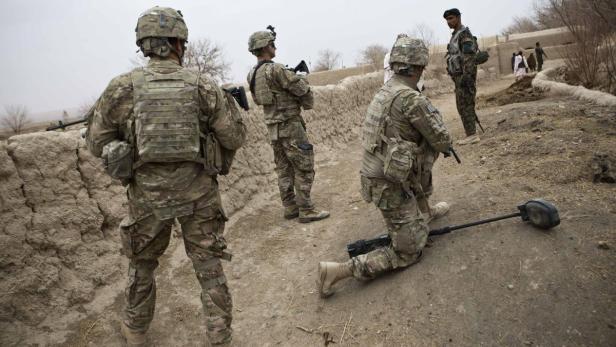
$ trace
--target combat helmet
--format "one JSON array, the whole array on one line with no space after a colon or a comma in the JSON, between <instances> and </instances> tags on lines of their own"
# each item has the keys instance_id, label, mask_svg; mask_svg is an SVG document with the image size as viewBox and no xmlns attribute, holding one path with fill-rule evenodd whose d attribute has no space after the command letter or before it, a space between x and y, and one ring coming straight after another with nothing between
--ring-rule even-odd
<instances>
[{"instance_id":1,"label":"combat helmet","mask_svg":"<svg viewBox=\"0 0 616 347\"><path fill-rule=\"evenodd\" d=\"M153 53L160 56L166 57L173 48L168 42L168 38L176 38L182 41L187 41L188 35L188 30L181 12L168 7L160 7L156 6L147 10L140 15L135 29L136 35L136 43L140 48L144 55L148 56Z\"/></svg>"},{"instance_id":2,"label":"combat helmet","mask_svg":"<svg viewBox=\"0 0 616 347\"><path fill-rule=\"evenodd\" d=\"M389 62L392 67L400 66L409 67L414 65L427 67L429 60L429 54L427 48L422 40L411 38L407 36L400 35L397 39L392 48Z\"/></svg>"},{"instance_id":3,"label":"combat helmet","mask_svg":"<svg viewBox=\"0 0 616 347\"><path fill-rule=\"evenodd\" d=\"M276 40L276 34L272 26L268 26L269 31L258 31L254 33L249 37L248 44L248 49L251 53L255 54L256 51L267 46L271 42Z\"/></svg>"}]
</instances>

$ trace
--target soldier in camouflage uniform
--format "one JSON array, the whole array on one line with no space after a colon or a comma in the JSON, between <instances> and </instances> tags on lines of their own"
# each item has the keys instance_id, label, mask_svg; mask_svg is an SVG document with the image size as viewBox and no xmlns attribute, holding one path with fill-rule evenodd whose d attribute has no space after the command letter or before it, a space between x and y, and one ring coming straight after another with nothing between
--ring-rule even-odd
<instances>
[{"instance_id":1,"label":"soldier in camouflage uniform","mask_svg":"<svg viewBox=\"0 0 616 347\"><path fill-rule=\"evenodd\" d=\"M475 109L476 83L477 68L475 60L475 56L478 50L476 41L468 27L463 26L461 22L461 12L457 9L453 8L444 12L443 16L446 20L449 27L454 29L451 40L447 47L447 70L454 82L455 86L456 103L457 109L462 121L467 137L457 142L462 145L479 142L480 138L476 133L476 125L477 117Z\"/></svg>"},{"instance_id":2,"label":"soldier in camouflage uniform","mask_svg":"<svg viewBox=\"0 0 616 347\"><path fill-rule=\"evenodd\" d=\"M440 152L448 153L451 146L451 138L443 122L441 115L418 89L417 84L428 61L428 51L422 40L399 36L390 53L390 65L395 74L376 94L368 109L363 128L362 144L364 148L362 166L360 171L362 196L367 202L373 202L382 213L392 242L390 246L380 248L353 258L345 263L320 262L318 268L319 275L318 284L321 297L333 295L332 285L342 279L352 276L361 280L372 279L381 274L417 263L427 240L428 232L427 221L447 213L449 207L447 203L441 202L432 207L422 208L421 200L427 204L427 197L432 191L431 168Z\"/></svg>"},{"instance_id":3,"label":"soldier in camouflage uniform","mask_svg":"<svg viewBox=\"0 0 616 347\"><path fill-rule=\"evenodd\" d=\"M171 229L175 219L181 224L186 252L192 263L201 287L201 299L206 318L208 344L219 346L228 346L231 340L232 302L221 261L230 259L223 234L226 217L222 209L215 168L203 157L214 138L225 150L237 150L245 141L245 127L229 97L209 78L194 71L183 68L181 64L188 32L181 13L171 8L155 7L143 12L137 23L137 43L144 55L150 58L148 65L114 78L97 101L89 123L86 137L89 150L96 156L103 157L107 171L127 184L128 216L119 224L124 253L129 259L128 282L125 294L126 304L121 330L129 346L147 346L146 332L154 315L156 296L154 272L158 265L158 258L163 254L169 243Z\"/></svg>"},{"instance_id":4,"label":"soldier in camouflage uniform","mask_svg":"<svg viewBox=\"0 0 616 347\"><path fill-rule=\"evenodd\" d=\"M274 30L254 32L250 37L248 44L250 52L257 57L258 62L256 66L252 68L247 77L253 99L257 105L263 106L265 121L273 150L279 189L284 211L284 218L289 219L299 217L299 222L306 223L329 217L329 212L316 210L311 200L310 194L314 178L314 156L313 145L309 143L305 127L305 123L301 115L301 109L313 109L313 94L306 78L288 69L283 65L272 61L276 54L275 35Z\"/></svg>"}]
</instances>

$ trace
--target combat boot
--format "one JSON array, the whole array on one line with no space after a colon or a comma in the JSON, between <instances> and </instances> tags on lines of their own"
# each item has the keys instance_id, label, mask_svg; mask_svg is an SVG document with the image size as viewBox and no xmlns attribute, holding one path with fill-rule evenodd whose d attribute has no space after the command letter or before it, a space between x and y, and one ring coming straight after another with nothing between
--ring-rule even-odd
<instances>
[{"instance_id":1,"label":"combat boot","mask_svg":"<svg viewBox=\"0 0 616 347\"><path fill-rule=\"evenodd\" d=\"M432 206L430 206L430 213L426 214L425 222L428 223L443 216L449 212L450 206L447 202L438 202L438 203Z\"/></svg>"},{"instance_id":2,"label":"combat boot","mask_svg":"<svg viewBox=\"0 0 616 347\"><path fill-rule=\"evenodd\" d=\"M285 206L284 211L284 218L287 219L293 219L298 217L299 215L299 209L297 205L292 205L288 206Z\"/></svg>"},{"instance_id":3,"label":"combat boot","mask_svg":"<svg viewBox=\"0 0 616 347\"><path fill-rule=\"evenodd\" d=\"M146 333L134 330L129 327L122 321L121 324L121 335L125 338L127 346L132 347L143 347L147 346L147 340Z\"/></svg>"},{"instance_id":4,"label":"combat boot","mask_svg":"<svg viewBox=\"0 0 616 347\"><path fill-rule=\"evenodd\" d=\"M317 283L321 298L329 297L334 294L334 290L332 289L332 285L341 280L352 276L352 261L348 261L344 263L328 262L320 262L318 266L319 279L318 279Z\"/></svg>"},{"instance_id":5,"label":"combat boot","mask_svg":"<svg viewBox=\"0 0 616 347\"><path fill-rule=\"evenodd\" d=\"M462 145L473 144L480 142L480 138L478 134L474 134L469 136L468 136L464 139L458 140L457 143L458 145Z\"/></svg>"},{"instance_id":6,"label":"combat boot","mask_svg":"<svg viewBox=\"0 0 616 347\"><path fill-rule=\"evenodd\" d=\"M324 219L329 217L330 215L328 211L318 211L314 209L309 209L311 210L300 210L299 213L299 222L302 223L307 223Z\"/></svg>"}]
</instances>

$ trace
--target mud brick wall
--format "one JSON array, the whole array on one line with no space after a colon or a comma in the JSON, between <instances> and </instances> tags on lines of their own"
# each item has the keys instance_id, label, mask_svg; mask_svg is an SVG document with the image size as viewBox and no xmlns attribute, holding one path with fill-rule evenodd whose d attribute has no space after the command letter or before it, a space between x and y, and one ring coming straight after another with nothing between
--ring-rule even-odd
<instances>
[{"instance_id":1,"label":"mud brick wall","mask_svg":"<svg viewBox=\"0 0 616 347\"><path fill-rule=\"evenodd\" d=\"M53 326L53 318L72 312L88 313L84 306L94 298L97 289L121 280L125 265L116 228L125 213L125 188L105 174L98 158L94 158L87 150L77 131L61 132L41 132L15 136L0 144L0 293L0 345L19 345L20 340L28 331L28 326ZM340 147L356 137L366 109L373 95L382 84L382 72L348 78L336 85L315 87L315 108L304 113L310 139L314 144L318 159L326 152ZM219 178L224 206L228 214L235 212L260 193L271 194L277 192L272 151L269 144L261 110L251 104L252 110L243 114L248 130L247 144L237 153L231 174Z\"/></svg>"}]
</instances>

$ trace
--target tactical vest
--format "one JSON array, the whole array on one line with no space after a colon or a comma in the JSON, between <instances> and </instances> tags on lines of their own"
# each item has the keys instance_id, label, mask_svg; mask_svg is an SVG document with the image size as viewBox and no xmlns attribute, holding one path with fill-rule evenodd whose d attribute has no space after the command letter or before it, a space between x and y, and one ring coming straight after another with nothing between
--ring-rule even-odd
<instances>
[{"instance_id":1,"label":"tactical vest","mask_svg":"<svg viewBox=\"0 0 616 347\"><path fill-rule=\"evenodd\" d=\"M266 71L268 67L272 67L273 62L267 62L260 65L254 66L249 75L250 90L252 95L253 99L257 105L269 105L273 103L273 94L269 87L269 85Z\"/></svg>"},{"instance_id":2,"label":"tactical vest","mask_svg":"<svg viewBox=\"0 0 616 347\"><path fill-rule=\"evenodd\" d=\"M462 32L468 30L463 25L460 30L459 30L453 34L449 44L447 46L447 70L450 76L462 74L463 70L462 68L463 58L462 50L460 48L460 36Z\"/></svg>"},{"instance_id":3,"label":"tactical vest","mask_svg":"<svg viewBox=\"0 0 616 347\"><path fill-rule=\"evenodd\" d=\"M400 83L390 83L383 86L376 94L368 108L366 117L364 121L362 139L362 144L364 148L368 153L375 154L377 149L381 150L383 147L383 142L382 135L384 135L386 120L390 113L391 107L396 97L403 91L410 88Z\"/></svg>"},{"instance_id":4,"label":"tactical vest","mask_svg":"<svg viewBox=\"0 0 616 347\"><path fill-rule=\"evenodd\" d=\"M299 115L301 111L301 106L300 99L287 91L277 86L274 82L274 63L267 63L257 69L254 67L249 76L249 81L254 77L255 81L254 90L251 91L255 104L264 106L264 114L266 124L272 124L286 121Z\"/></svg>"},{"instance_id":5,"label":"tactical vest","mask_svg":"<svg viewBox=\"0 0 616 347\"><path fill-rule=\"evenodd\" d=\"M201 138L205 136L200 132L199 119L200 111L198 89L199 75L184 69L172 73L164 74L155 72L147 68L135 69L131 74L134 94L133 140L139 165L150 162L179 162L188 161L203 162L201 151Z\"/></svg>"}]
</instances>

